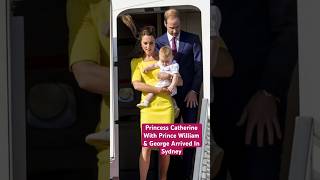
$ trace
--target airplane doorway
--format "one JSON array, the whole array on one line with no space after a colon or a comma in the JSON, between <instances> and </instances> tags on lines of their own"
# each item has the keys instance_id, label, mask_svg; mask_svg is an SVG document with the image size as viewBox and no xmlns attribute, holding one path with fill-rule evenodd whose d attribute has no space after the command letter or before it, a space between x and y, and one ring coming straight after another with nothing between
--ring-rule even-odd
<instances>
[{"instance_id":1,"label":"airplane doorway","mask_svg":"<svg viewBox=\"0 0 320 180\"><path fill-rule=\"evenodd\" d=\"M137 51L141 46L136 38L138 35L130 30L123 22L120 18L124 15L130 15L135 23L138 32L143 27L147 25L154 26L156 30L156 36L159 36L166 32L166 28L164 26L164 21L163 12L170 7L152 7L150 8L142 8L126 10L119 15L117 19L117 62L114 64L117 69L117 85L118 99L116 99L118 106L118 114L119 120L115 122L119 129L119 139L117 140L119 144L119 150L118 154L119 160L119 175L120 179L139 179L139 158L141 146L140 141L140 110L136 106L140 101L141 94L132 87L131 80L131 70L130 65L131 59L137 55ZM195 6L176 6L172 8L178 9L181 14L181 28L182 30L196 34L201 38L201 13ZM153 152L151 156L151 160L148 177L152 179L157 179L158 175L158 152Z\"/></svg>"}]
</instances>

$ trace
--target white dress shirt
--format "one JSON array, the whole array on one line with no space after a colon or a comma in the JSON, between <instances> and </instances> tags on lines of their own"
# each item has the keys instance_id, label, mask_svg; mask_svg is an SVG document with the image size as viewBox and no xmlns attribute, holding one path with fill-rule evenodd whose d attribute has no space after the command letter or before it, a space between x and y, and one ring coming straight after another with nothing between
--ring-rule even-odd
<instances>
[{"instance_id":1,"label":"white dress shirt","mask_svg":"<svg viewBox=\"0 0 320 180\"><path fill-rule=\"evenodd\" d=\"M169 40L170 46L172 49L173 37L173 36L167 32L168 42ZM179 45L179 44L180 32L176 38L176 49L178 53Z\"/></svg>"}]
</instances>

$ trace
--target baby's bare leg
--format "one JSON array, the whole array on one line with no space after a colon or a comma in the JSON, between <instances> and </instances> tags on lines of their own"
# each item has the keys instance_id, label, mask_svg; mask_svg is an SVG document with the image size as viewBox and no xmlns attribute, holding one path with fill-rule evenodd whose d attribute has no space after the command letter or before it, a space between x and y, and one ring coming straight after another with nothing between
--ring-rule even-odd
<instances>
[{"instance_id":1,"label":"baby's bare leg","mask_svg":"<svg viewBox=\"0 0 320 180\"><path fill-rule=\"evenodd\" d=\"M153 99L154 95L153 93L148 93L145 98L141 103L137 104L137 107L141 108L146 107L148 107L151 100Z\"/></svg>"},{"instance_id":2,"label":"baby's bare leg","mask_svg":"<svg viewBox=\"0 0 320 180\"><path fill-rule=\"evenodd\" d=\"M149 102L153 99L154 95L153 93L148 93L146 96L145 100L143 101L148 101Z\"/></svg>"}]
</instances>

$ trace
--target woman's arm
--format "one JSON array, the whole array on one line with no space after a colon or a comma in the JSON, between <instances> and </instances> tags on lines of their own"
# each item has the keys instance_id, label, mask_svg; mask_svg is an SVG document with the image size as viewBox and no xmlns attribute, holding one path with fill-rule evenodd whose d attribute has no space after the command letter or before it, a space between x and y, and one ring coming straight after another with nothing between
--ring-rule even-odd
<instances>
[{"instance_id":1,"label":"woman's arm","mask_svg":"<svg viewBox=\"0 0 320 180\"><path fill-rule=\"evenodd\" d=\"M142 91L140 92L156 93L154 94L163 93L161 92L165 93L169 93L169 90L166 88L155 87L144 83L139 81L133 81L132 83L135 90Z\"/></svg>"},{"instance_id":2,"label":"woman's arm","mask_svg":"<svg viewBox=\"0 0 320 180\"><path fill-rule=\"evenodd\" d=\"M171 80L173 77L171 74L163 72L159 72L158 75L158 79L163 80ZM177 82L176 86L183 86L183 80L180 75L179 73L177 76Z\"/></svg>"},{"instance_id":3,"label":"woman's arm","mask_svg":"<svg viewBox=\"0 0 320 180\"><path fill-rule=\"evenodd\" d=\"M72 66L72 71L80 87L81 88L91 92L100 94L104 95L110 92L109 79L109 68L105 67L89 61L84 61L76 63Z\"/></svg>"},{"instance_id":4,"label":"woman's arm","mask_svg":"<svg viewBox=\"0 0 320 180\"><path fill-rule=\"evenodd\" d=\"M146 73L152 70L159 68L158 64L157 63L153 63L155 64L152 64L148 66L145 68L144 68L143 72Z\"/></svg>"}]
</instances>

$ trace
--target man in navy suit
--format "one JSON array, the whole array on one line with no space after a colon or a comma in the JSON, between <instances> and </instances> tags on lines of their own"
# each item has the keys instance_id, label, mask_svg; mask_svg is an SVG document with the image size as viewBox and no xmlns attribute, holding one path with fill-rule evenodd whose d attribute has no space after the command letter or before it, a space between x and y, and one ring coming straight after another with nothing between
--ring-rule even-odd
<instances>
[{"instance_id":1,"label":"man in navy suit","mask_svg":"<svg viewBox=\"0 0 320 180\"><path fill-rule=\"evenodd\" d=\"M174 97L179 107L181 112L179 116L176 120L176 124L180 122L181 116L184 123L196 123L197 119L198 107L198 99L203 78L202 72L202 50L200 40L197 35L180 30L180 21L179 12L174 9L170 9L165 12L164 17L164 24L167 29L167 32L158 38L156 40L156 46L157 50L166 45L170 46L172 50L174 55L174 59L179 63L180 68L179 72L183 80L183 86L177 88L177 95ZM191 177L192 172L193 158L195 153L195 149L194 148L190 149L185 149L183 156L183 171L184 175L183 179L187 179ZM181 175L177 178L181 179Z\"/></svg>"},{"instance_id":2,"label":"man in navy suit","mask_svg":"<svg viewBox=\"0 0 320 180\"><path fill-rule=\"evenodd\" d=\"M228 171L233 180L278 180L280 172L282 138L286 109L287 95L292 71L296 64L298 55L296 10L296 0L246 0L242 1L236 0L214 0L214 4L220 8L222 15L220 34L225 41L234 60L234 75L229 78L214 78L214 99L212 112L214 119L212 124L214 138L218 145L224 149L224 158L220 171L214 180L226 180Z\"/></svg>"}]
</instances>

